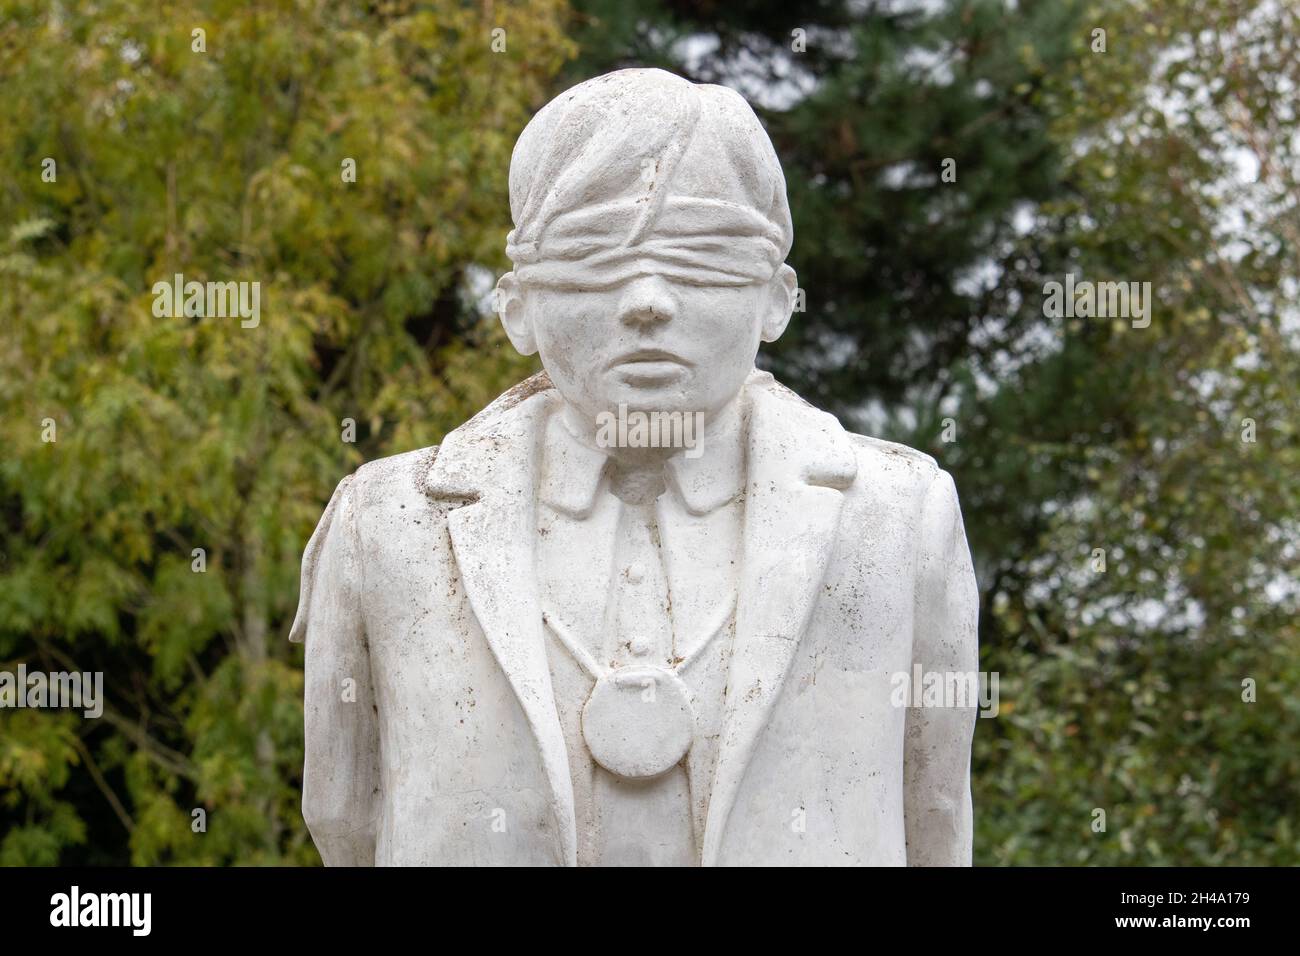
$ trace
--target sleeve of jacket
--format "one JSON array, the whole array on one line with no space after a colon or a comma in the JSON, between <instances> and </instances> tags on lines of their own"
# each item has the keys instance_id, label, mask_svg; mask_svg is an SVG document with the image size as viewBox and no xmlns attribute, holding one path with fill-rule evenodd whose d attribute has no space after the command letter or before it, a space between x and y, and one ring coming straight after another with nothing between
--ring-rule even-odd
<instances>
[{"instance_id":1,"label":"sleeve of jacket","mask_svg":"<svg viewBox=\"0 0 1300 956\"><path fill-rule=\"evenodd\" d=\"M340 482L307 546L302 565L299 608L289 638L293 641L305 641L305 686L304 697L305 753L302 814L326 866L373 866L380 798L378 717L361 606L363 564L361 559L355 503L355 475Z\"/></svg>"},{"instance_id":2,"label":"sleeve of jacket","mask_svg":"<svg viewBox=\"0 0 1300 956\"><path fill-rule=\"evenodd\" d=\"M906 842L909 866L962 866L972 864L972 808L970 786L970 756L977 700L968 693L978 679L978 591L955 488L949 473L940 470L931 480L922 503L914 614L913 675L918 664L923 674L937 674L953 687L951 674L967 688L964 701L944 700L945 706L913 707L907 710L904 761Z\"/></svg>"}]
</instances>

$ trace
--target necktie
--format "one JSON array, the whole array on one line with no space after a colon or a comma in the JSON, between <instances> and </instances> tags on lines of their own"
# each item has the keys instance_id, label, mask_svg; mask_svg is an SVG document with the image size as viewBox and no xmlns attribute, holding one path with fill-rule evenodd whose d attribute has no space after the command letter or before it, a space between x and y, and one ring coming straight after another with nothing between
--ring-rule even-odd
<instances>
[{"instance_id":1,"label":"necktie","mask_svg":"<svg viewBox=\"0 0 1300 956\"><path fill-rule=\"evenodd\" d=\"M653 663L670 666L674 652L669 592L652 504L624 504L617 526L612 601L611 628L607 633L615 645L605 649L611 663Z\"/></svg>"}]
</instances>

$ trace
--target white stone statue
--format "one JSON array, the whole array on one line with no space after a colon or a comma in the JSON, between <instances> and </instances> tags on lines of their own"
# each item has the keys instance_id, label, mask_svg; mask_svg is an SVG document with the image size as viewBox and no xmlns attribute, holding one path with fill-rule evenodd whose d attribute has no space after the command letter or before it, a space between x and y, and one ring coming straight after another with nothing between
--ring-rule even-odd
<instances>
[{"instance_id":1,"label":"white stone statue","mask_svg":"<svg viewBox=\"0 0 1300 956\"><path fill-rule=\"evenodd\" d=\"M784 261L793 240L784 177L766 132L739 94L656 70L623 70L575 86L544 107L521 134L510 167L512 271L498 285L498 310L512 344L527 356L539 352L544 371L510 390L436 446L368 463L339 484L304 554L300 605L290 638L306 642L304 817L327 865L529 865L970 864L969 754L975 706L899 707L895 675L977 670L977 592L953 481L926 454L852 433L753 366L760 341L776 341L792 315L797 277Z\"/></svg>"}]
</instances>

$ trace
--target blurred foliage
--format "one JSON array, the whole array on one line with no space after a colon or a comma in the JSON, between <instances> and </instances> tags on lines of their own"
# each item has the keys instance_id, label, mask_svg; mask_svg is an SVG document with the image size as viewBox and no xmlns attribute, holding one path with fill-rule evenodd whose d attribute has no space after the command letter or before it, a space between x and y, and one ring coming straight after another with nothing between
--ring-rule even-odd
<instances>
[{"instance_id":1,"label":"blurred foliage","mask_svg":"<svg viewBox=\"0 0 1300 956\"><path fill-rule=\"evenodd\" d=\"M1015 253L1029 263L1059 263L1079 278L1151 282L1151 327L1103 319L1048 319L1046 332L1002 341L995 355L966 361L952 402L961 440L941 455L957 472L985 580L984 667L1002 671L1005 714L979 728L976 773L980 858L993 863L1297 864L1300 860L1300 439L1300 210L1297 98L1300 70L1300 11L1293 6L1210 0L1194 3L1096 4L1075 41L1090 52L1094 28L1106 29L1107 50L1079 57L1079 68L1046 84L1042 95L1055 117L1053 137L1070 146L1061 195L1043 206ZM1107 832L1090 831L1092 809L1106 810ZM1105 572L1093 571L1093 550L1105 550ZM1245 680L1255 682L1255 703L1243 701Z\"/></svg>"},{"instance_id":2,"label":"blurred foliage","mask_svg":"<svg viewBox=\"0 0 1300 956\"><path fill-rule=\"evenodd\" d=\"M96 722L64 712L0 711L0 863L297 863L317 860L297 810L302 750L300 652L286 644L302 547L336 481L363 460L432 443L528 371L478 304L503 262L509 150L530 114L567 83L621 65L656 65L736 87L756 101L786 168L797 234L792 256L808 305L763 362L794 388L859 428L928 450L956 475L983 590L982 667L1000 673L1001 713L976 727L974 772L977 863L1300 863L1300 636L1297 632L1300 488L1297 454L1300 22L1293 7L1226 0L953 0L947 4L669 0L543 0L526 3L227 3L0 3L0 316L0 407L5 453L0 462L0 666L106 671L107 712ZM1081 279L1151 282L1153 322L1045 317L1042 285L1069 272ZM262 320L154 318L151 285L172 277L261 281ZM344 418L357 421L357 444L339 440ZM190 830L197 807L208 810L207 833ZM41 180L43 158L57 160L57 181ZM494 27L506 29L506 51L491 51ZM208 570L193 573L191 550L202 547ZM356 159L356 183L341 179L343 159ZM45 418L56 421L58 442L41 441ZM940 179L942 160L956 160L956 182ZM206 53L192 51L194 28L206 29Z\"/></svg>"},{"instance_id":3,"label":"blurred foliage","mask_svg":"<svg viewBox=\"0 0 1300 956\"><path fill-rule=\"evenodd\" d=\"M106 672L104 718L72 722L67 714L0 710L0 863L275 863L316 861L298 810L302 756L301 651L287 644L303 544L336 482L366 459L433 442L530 369L477 310L474 272L499 268L508 217L506 177L514 137L545 96L570 46L562 31L563 7L547 0L488 11L454 2L357 5L316 2L152 4L105 1L86 4L0 2L0 223L6 223L0 255L0 415L5 431L0 476L0 666ZM260 281L261 324L243 329L239 318L156 319L151 286L177 273L189 280ZM207 833L191 832L192 809L207 808ZM206 572L191 571L192 549L206 549ZM356 444L341 441L344 418L357 422ZM56 159L57 181L42 181L43 158ZM490 49L495 27L506 29L506 51ZM46 418L57 424L56 442L41 441ZM341 164L355 159L356 182L344 182ZM204 29L206 52L194 52L193 29Z\"/></svg>"}]
</instances>

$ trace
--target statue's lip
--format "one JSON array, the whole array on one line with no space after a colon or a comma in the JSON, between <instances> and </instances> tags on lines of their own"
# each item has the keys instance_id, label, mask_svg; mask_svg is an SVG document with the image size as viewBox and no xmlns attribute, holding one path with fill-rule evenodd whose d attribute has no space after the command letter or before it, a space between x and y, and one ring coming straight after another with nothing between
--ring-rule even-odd
<instances>
[{"instance_id":1,"label":"statue's lip","mask_svg":"<svg viewBox=\"0 0 1300 956\"><path fill-rule=\"evenodd\" d=\"M639 349L618 356L607 366L612 369L622 365L644 363L673 363L681 366L690 367L692 363L678 355L661 349Z\"/></svg>"}]
</instances>

